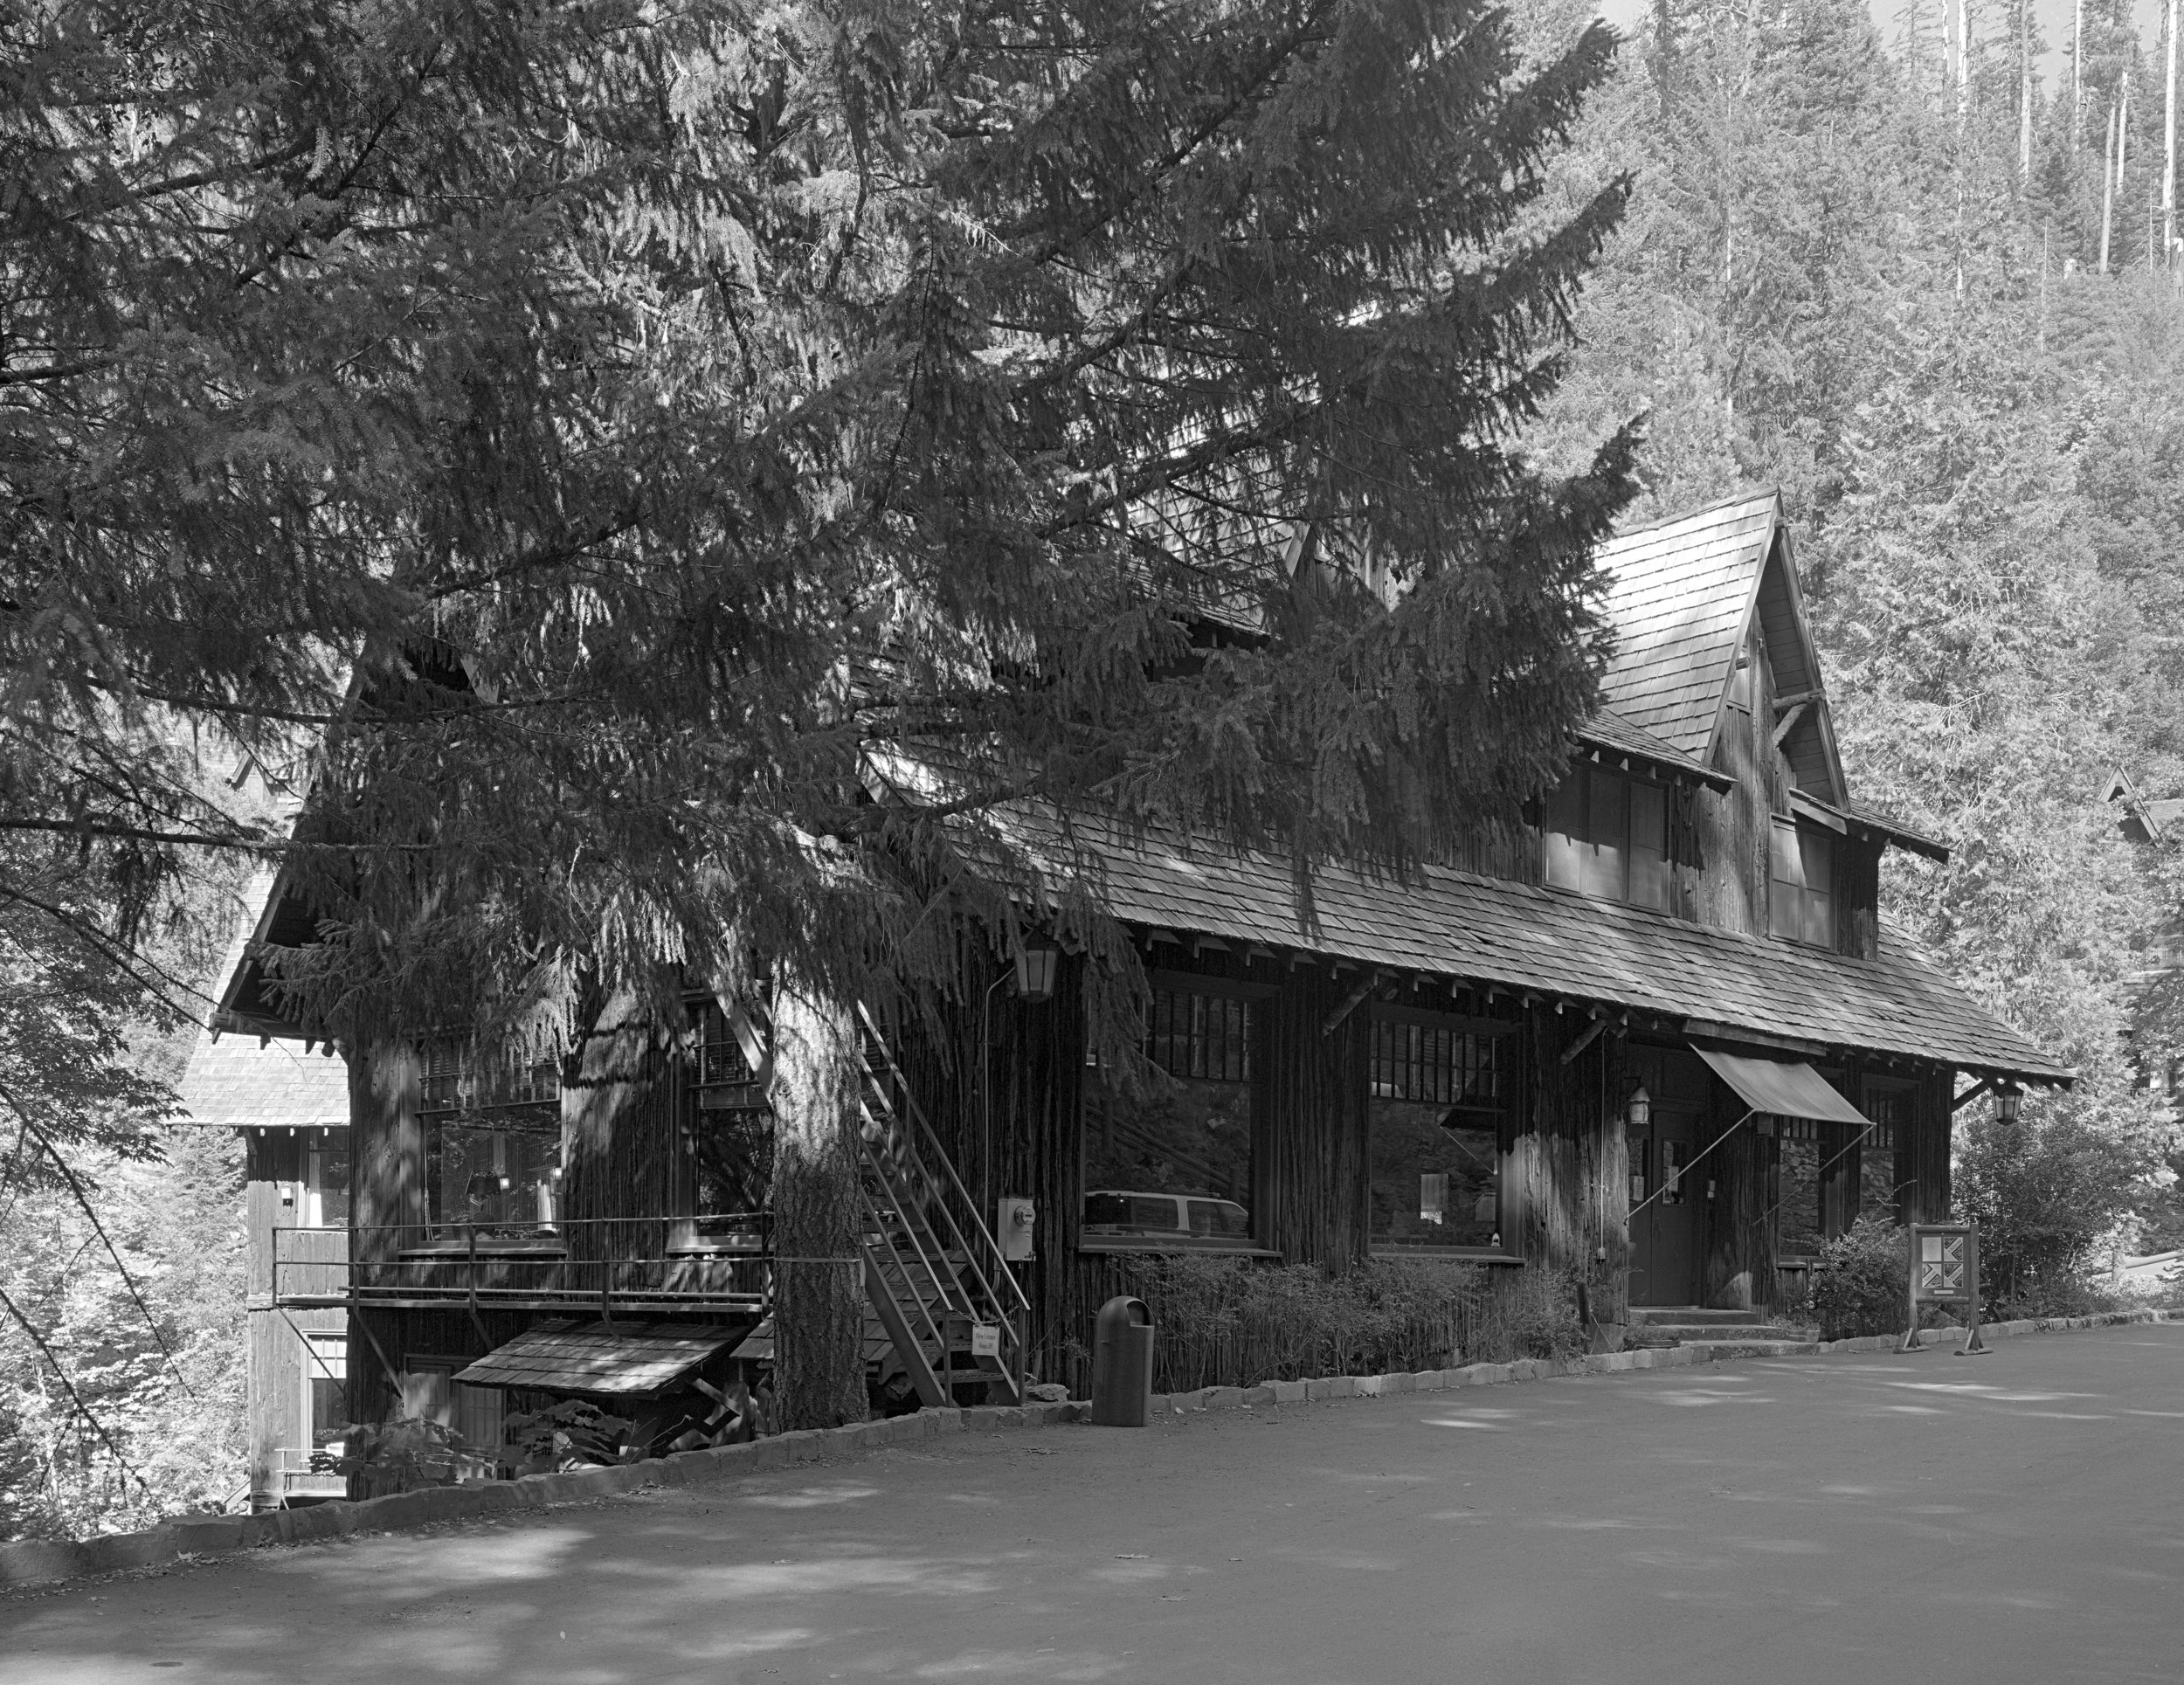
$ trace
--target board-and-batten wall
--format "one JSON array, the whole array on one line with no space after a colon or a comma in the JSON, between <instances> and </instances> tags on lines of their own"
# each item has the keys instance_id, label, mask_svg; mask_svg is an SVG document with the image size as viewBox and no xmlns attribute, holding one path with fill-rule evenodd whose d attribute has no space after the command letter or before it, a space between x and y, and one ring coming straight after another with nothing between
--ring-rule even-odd
<instances>
[{"instance_id":1,"label":"board-and-batten wall","mask_svg":"<svg viewBox=\"0 0 2184 1685\"><path fill-rule=\"evenodd\" d=\"M309 1449L310 1420L306 1390L314 1363L306 1335L338 1335L347 1327L347 1313L340 1309L280 1308L274 1304L276 1231L294 1229L301 1221L310 1136L303 1131L266 1128L245 1129L246 1458L252 1503L259 1508L278 1504L285 1493L281 1468ZM294 1241L282 1250L284 1287L296 1288L298 1246ZM309 1250L315 1255L336 1257L345 1249L345 1237L337 1234Z\"/></svg>"},{"instance_id":2,"label":"board-and-batten wall","mask_svg":"<svg viewBox=\"0 0 2184 1685\"><path fill-rule=\"evenodd\" d=\"M1079 1387L1088 1382L1093 1318L1102 1302L1130 1287L1130 1254L1083 1250L1084 1023L1082 964L1066 961L1054 1000L1039 1005L997 996L985 1065L992 1088L990 1148L985 1100L975 1081L950 1081L950 1073L979 1069L979 1011L943 1012L940 1041L919 1033L902 1036L905 1076L983 1208L1002 1195L1030 1196L1039 1207L1034 1257L1020 1275L1033 1307L1033 1371ZM1325 1025L1352 992L1359 974L1320 964L1250 963L1230 953L1161 948L1154 957L1171 983L1194 977L1207 991L1249 991L1255 1001L1254 1217L1256 1242L1282 1260L1339 1269L1370 1256L1370 1005L1356 1006L1329 1032ZM1587 1033L1591 1019L1540 1004L1519 1016L1510 1034L1503 1165L1508 1248L1538 1265L1581 1271L1590 1282L1595 1316L1621 1321L1628 1295L1628 1159L1623 1128L1623 1044L1615 1034L1595 1035L1566 1062L1562 1055Z\"/></svg>"}]
</instances>

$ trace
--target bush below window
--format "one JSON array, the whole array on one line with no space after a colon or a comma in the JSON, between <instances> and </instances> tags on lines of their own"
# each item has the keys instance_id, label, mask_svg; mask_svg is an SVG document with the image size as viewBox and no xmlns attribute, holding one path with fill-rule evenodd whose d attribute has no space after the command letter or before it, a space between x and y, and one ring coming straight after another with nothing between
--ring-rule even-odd
<instances>
[{"instance_id":1,"label":"bush below window","mask_svg":"<svg viewBox=\"0 0 2184 1685\"><path fill-rule=\"evenodd\" d=\"M1315 1265L1266 1266L1235 1258L1179 1255L1118 1260L1123 1289L1145 1300L1157 1330L1153 1388L1159 1392L1342 1375L1420 1371L1526 1357L1568 1357L1586 1350L1576 1309L1574 1279L1547 1271L1503 1270L1438 1261L1377 1260L1330 1277ZM1089 1354L1079 1352L1082 1387L1089 1385Z\"/></svg>"}]
</instances>

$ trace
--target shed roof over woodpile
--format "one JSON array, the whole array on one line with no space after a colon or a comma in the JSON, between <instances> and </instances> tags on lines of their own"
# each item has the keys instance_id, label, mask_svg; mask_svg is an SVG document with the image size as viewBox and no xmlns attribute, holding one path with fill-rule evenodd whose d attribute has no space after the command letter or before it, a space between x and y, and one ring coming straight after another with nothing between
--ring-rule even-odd
<instances>
[{"instance_id":1,"label":"shed roof over woodpile","mask_svg":"<svg viewBox=\"0 0 2184 1685\"><path fill-rule=\"evenodd\" d=\"M555 1321L538 1324L462 1370L454 1378L464 1384L634 1396L659 1393L722 1349L739 1331L727 1327L674 1323L603 1325L596 1322Z\"/></svg>"},{"instance_id":2,"label":"shed roof over woodpile","mask_svg":"<svg viewBox=\"0 0 2184 1685\"><path fill-rule=\"evenodd\" d=\"M1722 504L1645 528L1620 532L1601 546L1596 560L1611 579L1605 609L1617 638L1617 651L1604 679L1605 701L1621 715L1689 756L1705 757L1776 528L1778 496L1772 492Z\"/></svg>"},{"instance_id":3,"label":"shed roof over woodpile","mask_svg":"<svg viewBox=\"0 0 2184 1685\"><path fill-rule=\"evenodd\" d=\"M215 1040L210 1031L201 1031L179 1088L187 1116L176 1121L197 1126L233 1128L343 1128L350 1122L347 1063L340 1058L306 1053L294 1041L276 1039L262 1046L255 1035L230 1032Z\"/></svg>"},{"instance_id":4,"label":"shed roof over woodpile","mask_svg":"<svg viewBox=\"0 0 2184 1685\"><path fill-rule=\"evenodd\" d=\"M1188 851L1155 840L1139 847L1090 818L1076 829L1105 877L1103 898L1115 916L1130 922L1624 1007L1676 1021L1685 1032L1820 1051L1842 1048L1930 1060L1973 1071L2042 1081L2068 1081L2072 1074L1918 956L1902 938L1884 935L1883 956L1869 962L1793 943L1687 922L1653 910L1558 890L1432 868L1407 885L1328 868L1315 881L1318 929L1308 931L1296 916L1289 863L1276 857L1206 845ZM1006 824L1033 853L1061 861L1060 829L1051 818L1017 809Z\"/></svg>"}]
</instances>

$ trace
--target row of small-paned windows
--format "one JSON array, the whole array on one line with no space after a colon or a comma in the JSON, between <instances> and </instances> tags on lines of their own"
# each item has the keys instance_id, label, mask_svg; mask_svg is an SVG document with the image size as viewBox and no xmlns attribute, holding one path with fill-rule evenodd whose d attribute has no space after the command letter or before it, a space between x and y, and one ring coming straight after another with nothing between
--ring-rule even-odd
<instances>
[{"instance_id":1,"label":"row of small-paned windows","mask_svg":"<svg viewBox=\"0 0 2184 1685\"><path fill-rule=\"evenodd\" d=\"M1147 1046L1147 1056L1172 1076L1247 1083L1252 1077L1253 1004L1249 999L1156 987L1152 998Z\"/></svg>"},{"instance_id":2,"label":"row of small-paned windows","mask_svg":"<svg viewBox=\"0 0 2184 1685\"><path fill-rule=\"evenodd\" d=\"M558 1107L561 1087L561 1063L556 1056L521 1063L490 1057L480 1060L468 1042L459 1038L429 1041L422 1050L424 1066L418 1108L423 1113L489 1111L518 1107Z\"/></svg>"},{"instance_id":3,"label":"row of small-paned windows","mask_svg":"<svg viewBox=\"0 0 2184 1685\"><path fill-rule=\"evenodd\" d=\"M1503 1079L1497 1052L1501 1038L1423 1025L1374 1019L1371 1037L1371 1093L1376 1097L1473 1108L1495 1108L1502 1105Z\"/></svg>"},{"instance_id":4,"label":"row of small-paned windows","mask_svg":"<svg viewBox=\"0 0 2184 1685\"><path fill-rule=\"evenodd\" d=\"M1849 1132L1864 1148L1893 1150L1897 1143L1897 1123L1879 1122L1876 1114L1880 1096L1870 1094L1865 1106L1872 1126L1862 1133L1854 1129ZM1776 1119L1779 1138L1785 1143L1819 1143L1822 1138L1821 1123L1810 1119L1783 1117ZM1899 1097L1890 1095L1891 1103Z\"/></svg>"},{"instance_id":5,"label":"row of small-paned windows","mask_svg":"<svg viewBox=\"0 0 2184 1685\"><path fill-rule=\"evenodd\" d=\"M1574 766L1546 798L1543 826L1547 883L1593 896L1661 908L1670 905L1666 790L1589 763Z\"/></svg>"},{"instance_id":6,"label":"row of small-paned windows","mask_svg":"<svg viewBox=\"0 0 2184 1685\"><path fill-rule=\"evenodd\" d=\"M716 1002L708 998L696 1012L698 1035L696 1081L701 1085L750 1085L757 1080L729 1018Z\"/></svg>"},{"instance_id":7,"label":"row of small-paned windows","mask_svg":"<svg viewBox=\"0 0 2184 1685\"><path fill-rule=\"evenodd\" d=\"M1773 827L1769 912L1771 934L1821 947L1835 948L1834 883L1835 859L1834 839L1828 832L1778 818Z\"/></svg>"}]
</instances>

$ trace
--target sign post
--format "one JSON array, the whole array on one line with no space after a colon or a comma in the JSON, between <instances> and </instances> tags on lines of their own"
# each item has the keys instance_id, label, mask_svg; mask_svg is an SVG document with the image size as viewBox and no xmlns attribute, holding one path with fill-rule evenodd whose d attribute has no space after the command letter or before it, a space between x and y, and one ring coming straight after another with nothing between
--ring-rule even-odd
<instances>
[{"instance_id":1,"label":"sign post","mask_svg":"<svg viewBox=\"0 0 2184 1685\"><path fill-rule=\"evenodd\" d=\"M1977 1225L1911 1225L1908 1229L1909 1322L1899 1354L1917 1350L1917 1335L1921 1305L1936 1304L1959 1310L1969 1316L1969 1336L1959 1355L1984 1355L1991 1350L1980 1339L1979 1323L1980 1295Z\"/></svg>"}]
</instances>

